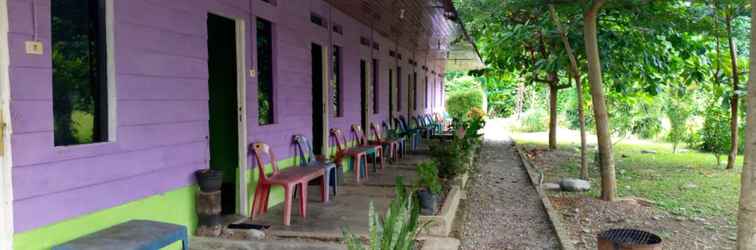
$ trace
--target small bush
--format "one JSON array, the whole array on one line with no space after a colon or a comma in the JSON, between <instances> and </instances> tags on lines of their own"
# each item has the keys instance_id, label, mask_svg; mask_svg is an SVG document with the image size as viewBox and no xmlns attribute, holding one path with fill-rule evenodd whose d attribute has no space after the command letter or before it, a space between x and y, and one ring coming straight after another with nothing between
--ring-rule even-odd
<instances>
[{"instance_id":1,"label":"small bush","mask_svg":"<svg viewBox=\"0 0 756 250\"><path fill-rule=\"evenodd\" d=\"M439 178L439 171L437 167L437 163L433 161L426 161L421 163L417 165L418 181L418 187L425 188L433 194L437 194L441 192L442 188Z\"/></svg>"},{"instance_id":2,"label":"small bush","mask_svg":"<svg viewBox=\"0 0 756 250\"><path fill-rule=\"evenodd\" d=\"M525 112L522 116L520 121L520 125L518 129L523 132L541 132L546 131L548 122L548 116L547 112L543 109L539 108L534 108Z\"/></svg>"},{"instance_id":3,"label":"small bush","mask_svg":"<svg viewBox=\"0 0 756 250\"><path fill-rule=\"evenodd\" d=\"M483 109L484 99L484 94L482 90L478 89L471 89L450 94L446 101L446 109L448 113L452 116L452 118L461 120L465 119L465 115L473 108Z\"/></svg>"},{"instance_id":4,"label":"small bush","mask_svg":"<svg viewBox=\"0 0 756 250\"><path fill-rule=\"evenodd\" d=\"M430 145L430 153L432 157L438 164L438 176L444 179L450 179L456 176L467 172L468 168L466 160L468 159L469 155L463 148L463 139L456 138L449 142L439 142Z\"/></svg>"},{"instance_id":5,"label":"small bush","mask_svg":"<svg viewBox=\"0 0 756 250\"><path fill-rule=\"evenodd\" d=\"M725 111L721 108L715 105L712 105L706 110L704 118L704 124L703 128L700 132L702 144L700 145L699 149L705 152L709 152L714 154L717 160L717 164L719 165L721 156L728 153L731 142L730 133L728 112Z\"/></svg>"},{"instance_id":6,"label":"small bush","mask_svg":"<svg viewBox=\"0 0 756 250\"><path fill-rule=\"evenodd\" d=\"M634 123L632 130L632 133L644 139L654 139L662 130L662 126L661 122L658 118L654 117L644 117Z\"/></svg>"}]
</instances>

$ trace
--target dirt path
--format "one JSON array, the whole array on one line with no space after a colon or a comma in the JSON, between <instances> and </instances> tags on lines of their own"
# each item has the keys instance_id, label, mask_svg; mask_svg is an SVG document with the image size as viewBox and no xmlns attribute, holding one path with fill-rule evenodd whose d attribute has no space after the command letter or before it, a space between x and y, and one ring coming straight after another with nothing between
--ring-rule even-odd
<instances>
[{"instance_id":1,"label":"dirt path","mask_svg":"<svg viewBox=\"0 0 756 250\"><path fill-rule=\"evenodd\" d=\"M478 171L473 174L473 181L467 191L467 197L458 229L458 235L461 239L462 249L559 249L559 244L556 235L535 189L530 182L519 158L513 148L511 139L502 131L490 129L503 127L493 124L488 124L486 131L486 140L481 151Z\"/></svg>"}]
</instances>

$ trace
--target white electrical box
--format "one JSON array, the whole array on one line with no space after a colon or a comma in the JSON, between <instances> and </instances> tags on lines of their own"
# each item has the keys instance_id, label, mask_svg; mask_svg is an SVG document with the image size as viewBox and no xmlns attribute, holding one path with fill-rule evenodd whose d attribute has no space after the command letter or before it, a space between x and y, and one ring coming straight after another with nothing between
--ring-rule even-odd
<instances>
[{"instance_id":1,"label":"white electrical box","mask_svg":"<svg viewBox=\"0 0 756 250\"><path fill-rule=\"evenodd\" d=\"M43 55L44 53L44 46L42 42L38 41L26 41L25 44L25 49L27 54L36 55Z\"/></svg>"}]
</instances>

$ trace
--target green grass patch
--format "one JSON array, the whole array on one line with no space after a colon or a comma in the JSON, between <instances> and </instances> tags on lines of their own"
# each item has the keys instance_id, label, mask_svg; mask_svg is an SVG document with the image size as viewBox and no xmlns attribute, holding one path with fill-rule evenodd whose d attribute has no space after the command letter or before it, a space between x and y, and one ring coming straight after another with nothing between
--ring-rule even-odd
<instances>
[{"instance_id":1,"label":"green grass patch","mask_svg":"<svg viewBox=\"0 0 756 250\"><path fill-rule=\"evenodd\" d=\"M623 141L614 146L614 152L618 190L619 195L623 197L634 196L653 200L658 207L672 214L687 217L726 217L731 223L735 223L738 203L742 157L738 158L736 170L725 170L726 158L722 160L722 166L717 166L716 159L712 154L689 150L684 152L672 153L672 146L666 143L647 141ZM560 150L574 152L574 156L547 172L547 177L579 176L579 154L574 143L560 144ZM527 148L547 148L546 138L540 138L526 134L515 134L516 141ZM595 152L590 150L588 157L592 162L589 164L591 179L595 187L587 194L596 197L600 194L600 173L598 167L592 163ZM642 154L642 150L654 150L657 154Z\"/></svg>"}]
</instances>

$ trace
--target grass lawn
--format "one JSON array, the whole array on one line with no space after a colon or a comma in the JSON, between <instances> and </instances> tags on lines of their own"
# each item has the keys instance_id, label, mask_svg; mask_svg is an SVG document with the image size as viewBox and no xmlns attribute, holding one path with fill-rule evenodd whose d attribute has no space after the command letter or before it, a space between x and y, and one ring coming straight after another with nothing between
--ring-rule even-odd
<instances>
[{"instance_id":1,"label":"grass lawn","mask_svg":"<svg viewBox=\"0 0 756 250\"><path fill-rule=\"evenodd\" d=\"M726 156L722 158L722 166L717 166L715 157L711 154L688 150L672 154L672 145L668 143L643 140L624 140L615 145L614 152L619 195L623 197L632 196L645 198L654 201L657 207L675 215L687 217L725 217L730 223L735 224L738 203L742 157L738 158L736 170L725 170ZM579 139L571 132L567 138L559 138L559 150L569 153L572 157L559 163L546 173L547 181L552 181L557 177L571 176L575 177L579 175ZM516 142L528 149L536 148L543 149L547 148L547 135L543 133L523 133L513 132L512 135ZM598 197L600 190L599 170L591 163L589 167L593 188L587 195ZM595 153L589 149L588 159L592 162ZM657 154L642 154L641 150L652 150Z\"/></svg>"}]
</instances>

